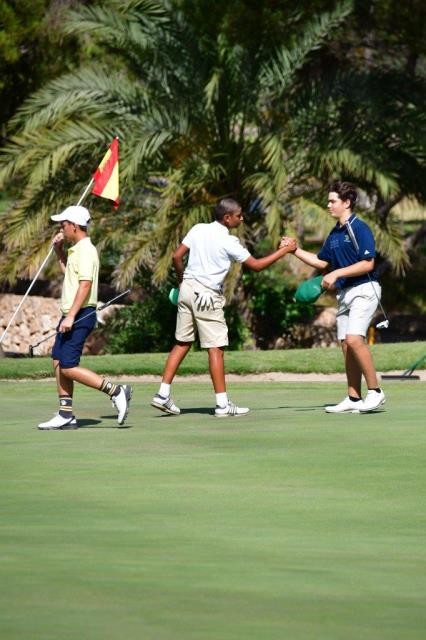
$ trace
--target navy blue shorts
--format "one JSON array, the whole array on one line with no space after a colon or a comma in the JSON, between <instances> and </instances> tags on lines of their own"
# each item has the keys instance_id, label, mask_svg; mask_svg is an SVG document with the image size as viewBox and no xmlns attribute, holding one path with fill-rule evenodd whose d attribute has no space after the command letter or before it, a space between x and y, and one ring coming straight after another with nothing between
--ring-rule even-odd
<instances>
[{"instance_id":1,"label":"navy blue shorts","mask_svg":"<svg viewBox=\"0 0 426 640\"><path fill-rule=\"evenodd\" d=\"M87 307L82 309L77 313L73 327L69 332L61 333L57 333L55 341L52 350L52 359L58 360L61 368L72 368L78 366L80 361L85 341L88 336L96 325L96 315L94 307ZM58 324L57 329L58 329L63 317Z\"/></svg>"}]
</instances>

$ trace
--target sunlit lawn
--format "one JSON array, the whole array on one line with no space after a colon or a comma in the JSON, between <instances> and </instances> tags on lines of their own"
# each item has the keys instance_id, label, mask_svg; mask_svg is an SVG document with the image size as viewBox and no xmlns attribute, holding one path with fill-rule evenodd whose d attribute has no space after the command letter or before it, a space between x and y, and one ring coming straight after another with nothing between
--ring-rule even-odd
<instances>
[{"instance_id":1,"label":"sunlit lawn","mask_svg":"<svg viewBox=\"0 0 426 640\"><path fill-rule=\"evenodd\" d=\"M209 384L178 382L173 391L184 412L178 417L163 416L148 404L157 385L137 384L127 429L117 429L113 410L104 395L82 387L76 392L76 410L82 428L66 432L39 432L34 426L56 409L52 382L1 382L2 427L0 448L1 512L0 637L9 640L123 639L128 640L210 640L405 639L423 638L426 625L425 465L424 382L388 382L386 411L370 415L325 415L322 405L342 399L342 384L240 383L231 386L233 400L254 409L247 418L218 420L211 415L213 398Z\"/></svg>"},{"instance_id":2,"label":"sunlit lawn","mask_svg":"<svg viewBox=\"0 0 426 640\"><path fill-rule=\"evenodd\" d=\"M254 351L226 351L226 372L243 374L276 371L303 373L323 373L344 372L344 367L340 347L331 348ZM133 354L94 356L84 357L82 364L106 375L141 375L146 374L161 375L167 355L160 353L147 353L145 354ZM378 371L405 370L412 364L426 354L426 342L414 342L379 344L373 346L372 350ZM26 358L0 358L0 378L46 377L52 375L51 359L47 357ZM205 351L191 351L179 369L182 375L207 373L207 355ZM426 360L419 368L426 369Z\"/></svg>"}]
</instances>

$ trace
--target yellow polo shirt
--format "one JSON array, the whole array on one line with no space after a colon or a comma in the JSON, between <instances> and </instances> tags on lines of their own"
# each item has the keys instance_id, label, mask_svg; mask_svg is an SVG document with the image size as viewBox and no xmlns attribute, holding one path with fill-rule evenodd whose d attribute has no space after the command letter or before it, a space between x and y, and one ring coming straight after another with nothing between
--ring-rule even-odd
<instances>
[{"instance_id":1,"label":"yellow polo shirt","mask_svg":"<svg viewBox=\"0 0 426 640\"><path fill-rule=\"evenodd\" d=\"M68 254L66 267L63 284L60 310L65 315L68 313L74 301L81 280L91 281L92 285L90 291L83 304L82 308L91 306L96 307L97 303L99 266L99 259L97 251L88 236L79 241L68 250Z\"/></svg>"}]
</instances>

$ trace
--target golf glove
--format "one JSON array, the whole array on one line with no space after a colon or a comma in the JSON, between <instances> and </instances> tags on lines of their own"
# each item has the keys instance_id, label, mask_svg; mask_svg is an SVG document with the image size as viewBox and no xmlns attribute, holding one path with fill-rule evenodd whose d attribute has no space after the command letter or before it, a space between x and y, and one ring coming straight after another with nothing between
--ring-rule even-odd
<instances>
[{"instance_id":1,"label":"golf glove","mask_svg":"<svg viewBox=\"0 0 426 640\"><path fill-rule=\"evenodd\" d=\"M207 291L205 291L196 294L197 309L202 311L212 309L214 309L214 302L213 297L211 293Z\"/></svg>"}]
</instances>

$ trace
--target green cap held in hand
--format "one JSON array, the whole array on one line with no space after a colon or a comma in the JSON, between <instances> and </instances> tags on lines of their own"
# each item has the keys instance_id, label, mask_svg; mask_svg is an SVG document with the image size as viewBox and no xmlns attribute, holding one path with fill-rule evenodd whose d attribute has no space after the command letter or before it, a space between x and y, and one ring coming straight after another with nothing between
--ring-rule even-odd
<instances>
[{"instance_id":1,"label":"green cap held in hand","mask_svg":"<svg viewBox=\"0 0 426 640\"><path fill-rule=\"evenodd\" d=\"M168 295L170 301L173 305L177 306L178 302L179 290L178 288L172 288L169 293L169 297Z\"/></svg>"},{"instance_id":2,"label":"green cap held in hand","mask_svg":"<svg viewBox=\"0 0 426 640\"><path fill-rule=\"evenodd\" d=\"M321 286L321 282L324 276L320 275L309 279L299 284L295 293L294 299L298 302L311 303L315 302L318 298L324 291Z\"/></svg>"}]
</instances>

